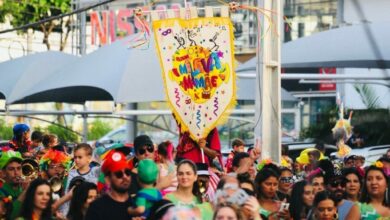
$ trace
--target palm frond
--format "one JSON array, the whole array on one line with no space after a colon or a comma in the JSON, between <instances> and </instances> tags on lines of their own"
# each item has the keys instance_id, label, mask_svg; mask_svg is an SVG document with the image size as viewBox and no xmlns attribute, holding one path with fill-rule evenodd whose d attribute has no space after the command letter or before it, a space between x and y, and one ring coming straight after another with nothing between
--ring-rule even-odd
<instances>
[{"instance_id":1,"label":"palm frond","mask_svg":"<svg viewBox=\"0 0 390 220\"><path fill-rule=\"evenodd\" d=\"M364 105L365 105L367 109L376 109L380 107L380 102L379 98L376 94L374 89L370 86L366 84L355 84L354 87L356 91L360 96Z\"/></svg>"}]
</instances>

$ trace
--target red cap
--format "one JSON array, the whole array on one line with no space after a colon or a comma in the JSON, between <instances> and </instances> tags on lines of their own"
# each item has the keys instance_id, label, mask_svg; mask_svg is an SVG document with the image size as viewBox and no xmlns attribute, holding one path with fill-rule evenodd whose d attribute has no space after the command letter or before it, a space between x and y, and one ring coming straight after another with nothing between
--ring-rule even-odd
<instances>
[{"instance_id":1,"label":"red cap","mask_svg":"<svg viewBox=\"0 0 390 220\"><path fill-rule=\"evenodd\" d=\"M112 151L107 155L105 160L101 168L103 173L106 174L109 172L114 172L119 171L124 169L129 168L128 161L127 163L126 158L123 153L115 151Z\"/></svg>"}]
</instances>

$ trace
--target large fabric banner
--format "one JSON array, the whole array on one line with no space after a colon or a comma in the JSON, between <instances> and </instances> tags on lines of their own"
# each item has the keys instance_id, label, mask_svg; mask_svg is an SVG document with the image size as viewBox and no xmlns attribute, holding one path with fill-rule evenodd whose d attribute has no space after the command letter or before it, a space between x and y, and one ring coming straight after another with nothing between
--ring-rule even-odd
<instances>
[{"instance_id":1,"label":"large fabric banner","mask_svg":"<svg viewBox=\"0 0 390 220\"><path fill-rule=\"evenodd\" d=\"M165 87L166 95L176 119L179 123L183 131L189 131L192 138L196 140L206 137L209 132L219 124L222 123L225 115L236 104L236 81L234 69L234 53L232 24L229 18L214 17L216 18L199 18L186 20L182 19L171 19L154 21L153 26L157 49L160 59Z\"/></svg>"}]
</instances>

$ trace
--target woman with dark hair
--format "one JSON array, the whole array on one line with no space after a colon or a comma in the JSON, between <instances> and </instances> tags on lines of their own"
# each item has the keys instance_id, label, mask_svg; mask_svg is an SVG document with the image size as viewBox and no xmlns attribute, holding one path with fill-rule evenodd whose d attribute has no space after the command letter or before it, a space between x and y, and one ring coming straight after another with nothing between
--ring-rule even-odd
<instances>
[{"instance_id":1,"label":"woman with dark hair","mask_svg":"<svg viewBox=\"0 0 390 220\"><path fill-rule=\"evenodd\" d=\"M257 197L261 207L260 209L260 213L263 217L267 219L275 215L279 218L288 219L289 217L289 211L287 207L282 206L283 203L279 200L277 196L278 184L279 174L273 169L269 166L264 166L257 174L255 180L255 184L257 187Z\"/></svg>"},{"instance_id":2,"label":"woman with dark hair","mask_svg":"<svg viewBox=\"0 0 390 220\"><path fill-rule=\"evenodd\" d=\"M252 196L257 197L256 193L256 189L254 183L250 178L250 174L248 173L240 173L242 174L237 174L237 179L239 182L239 187L245 191L249 196Z\"/></svg>"},{"instance_id":3,"label":"woman with dark hair","mask_svg":"<svg viewBox=\"0 0 390 220\"><path fill-rule=\"evenodd\" d=\"M66 217L70 220L83 220L85 216L87 210L89 206L97 197L97 188L96 184L88 182L82 182L81 184L77 185L76 186L73 191L68 213Z\"/></svg>"},{"instance_id":4,"label":"woman with dark hair","mask_svg":"<svg viewBox=\"0 0 390 220\"><path fill-rule=\"evenodd\" d=\"M177 166L177 172L178 186L176 191L168 194L164 197L177 206L180 206L190 208L199 209L201 213L201 219L212 219L213 211L211 206L208 202L203 202L197 181L197 169L195 164L192 161L184 159Z\"/></svg>"},{"instance_id":5,"label":"woman with dark hair","mask_svg":"<svg viewBox=\"0 0 390 220\"><path fill-rule=\"evenodd\" d=\"M293 172L289 168L283 167L281 168L280 169L280 173L278 189L278 198L282 200L286 198L288 201L290 197L293 184Z\"/></svg>"},{"instance_id":6,"label":"woman with dark hair","mask_svg":"<svg viewBox=\"0 0 390 220\"><path fill-rule=\"evenodd\" d=\"M311 215L311 209L313 204L314 196L313 186L308 182L304 180L294 184L293 188L292 188L290 204L290 211L291 215L294 220L309 219L308 217Z\"/></svg>"},{"instance_id":7,"label":"woman with dark hair","mask_svg":"<svg viewBox=\"0 0 390 220\"><path fill-rule=\"evenodd\" d=\"M382 217L390 217L390 203L389 196L390 196L388 188L389 188L389 178L385 174L382 163L378 161L367 169L365 175L363 188L360 201L361 203L360 209L361 219L376 219Z\"/></svg>"},{"instance_id":8,"label":"woman with dark hair","mask_svg":"<svg viewBox=\"0 0 390 220\"><path fill-rule=\"evenodd\" d=\"M26 192L24 201L22 204L22 206L18 220L52 220L52 212L51 210L52 200L51 196L52 192L49 182L46 180L40 179L36 179L31 182Z\"/></svg>"},{"instance_id":9,"label":"woman with dark hair","mask_svg":"<svg viewBox=\"0 0 390 220\"><path fill-rule=\"evenodd\" d=\"M345 169L342 171L344 176L345 176L347 182L346 183L345 189L346 195L346 199L351 201L353 202L357 202L359 201L360 193L362 187L363 181L363 177L362 173L360 173L358 169L353 167L354 168L349 168Z\"/></svg>"},{"instance_id":10,"label":"woman with dark hair","mask_svg":"<svg viewBox=\"0 0 390 220\"><path fill-rule=\"evenodd\" d=\"M331 220L338 219L337 210L337 204L335 199L330 192L326 191L322 191L317 193L314 199L313 207L314 209L314 219L317 220Z\"/></svg>"}]
</instances>

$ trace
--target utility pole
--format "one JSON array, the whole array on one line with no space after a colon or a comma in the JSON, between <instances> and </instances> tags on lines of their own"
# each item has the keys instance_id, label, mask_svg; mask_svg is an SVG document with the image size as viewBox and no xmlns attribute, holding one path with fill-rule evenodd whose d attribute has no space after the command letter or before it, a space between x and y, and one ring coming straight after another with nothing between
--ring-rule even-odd
<instances>
[{"instance_id":1,"label":"utility pole","mask_svg":"<svg viewBox=\"0 0 390 220\"><path fill-rule=\"evenodd\" d=\"M79 40L80 44L79 53L82 57L83 56L86 54L86 12L84 11L78 15L79 17L80 24L79 27L80 34L79 35ZM83 121L83 127L82 140L83 142L87 142L88 138L88 121L87 123L88 116L89 115L86 114L82 115ZM77 8L79 9L83 7L81 0L78 0ZM83 108L85 112L87 109L86 103L85 102Z\"/></svg>"},{"instance_id":2,"label":"utility pole","mask_svg":"<svg viewBox=\"0 0 390 220\"><path fill-rule=\"evenodd\" d=\"M257 0L257 6L264 9L260 17L261 27L258 26L257 47L257 65L256 84L255 115L255 138L254 143L261 145L262 159L271 158L275 163L280 163L281 153L281 67L280 63L281 57L281 35L282 13L281 0ZM273 23L269 30L270 20L264 14L271 18Z\"/></svg>"}]
</instances>

